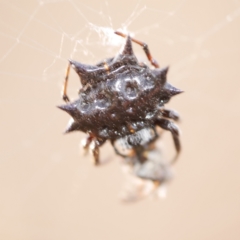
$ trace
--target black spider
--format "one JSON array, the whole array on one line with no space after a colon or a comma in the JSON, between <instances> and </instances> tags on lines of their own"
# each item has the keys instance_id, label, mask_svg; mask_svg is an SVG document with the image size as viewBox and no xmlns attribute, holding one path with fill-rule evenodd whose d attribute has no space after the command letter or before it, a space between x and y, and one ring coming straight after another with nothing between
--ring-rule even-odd
<instances>
[{"instance_id":1,"label":"black spider","mask_svg":"<svg viewBox=\"0 0 240 240\"><path fill-rule=\"evenodd\" d=\"M115 142L124 142L124 147L131 149L135 159L142 164L146 161L145 152L151 148L151 144L157 139L156 125L171 132L174 142L177 154L174 160L176 159L180 151L179 131L174 122L168 119L178 120L179 116L175 111L165 109L164 104L168 102L171 97L182 92L168 83L166 76L169 68L159 68L158 64L152 57L148 48L147 44L143 43L120 32L115 32L116 34L126 38L126 42L123 48L117 56L113 58L109 58L95 65L87 65L71 60L69 62L65 79L63 91L63 99L68 103L58 107L70 114L72 118L67 128L66 132L70 132L78 130L89 134L83 145L84 149L90 147L94 157L94 163L99 165L99 148L106 140L110 140L117 154L126 157L132 156L121 153L117 148ZM66 92L70 66L76 71L80 78L82 87L79 91L78 99L74 102L70 102ZM132 50L132 41L142 46L150 62L156 68L150 69L145 63L139 63Z\"/></svg>"}]
</instances>

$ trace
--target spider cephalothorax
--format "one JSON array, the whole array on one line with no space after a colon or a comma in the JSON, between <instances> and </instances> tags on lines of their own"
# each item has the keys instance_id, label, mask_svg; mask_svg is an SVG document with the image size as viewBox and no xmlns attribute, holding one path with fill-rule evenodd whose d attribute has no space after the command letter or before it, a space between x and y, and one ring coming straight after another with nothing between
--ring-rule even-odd
<instances>
[{"instance_id":1,"label":"spider cephalothorax","mask_svg":"<svg viewBox=\"0 0 240 240\"><path fill-rule=\"evenodd\" d=\"M70 132L78 130L89 134L83 147L90 147L93 153L96 165L99 161L99 146L103 144L106 140L110 140L114 147L115 140L126 139L128 145L136 150L155 140L157 136L155 128L158 126L171 132L173 137L177 153L180 151L180 144L178 136L178 130L174 123L166 118L177 120L178 116L175 112L164 108L164 104L168 102L171 97L182 92L168 83L166 77L169 68L158 68L158 64L152 58L146 44L140 42L121 33L115 32L119 35L126 37L126 42L120 53L114 58L110 58L103 61L96 65L87 65L71 60L70 61L64 87L63 98L68 104L58 107L70 114L72 118L67 128L66 132ZM71 65L80 77L82 87L79 91L79 95L77 101L69 102L66 91L69 69ZM152 64L156 68L152 69L145 64L139 63L132 50L132 41L142 45L144 50ZM144 129L148 132L152 132L147 139L141 139L144 134L141 135ZM116 150L118 154L121 154Z\"/></svg>"}]
</instances>

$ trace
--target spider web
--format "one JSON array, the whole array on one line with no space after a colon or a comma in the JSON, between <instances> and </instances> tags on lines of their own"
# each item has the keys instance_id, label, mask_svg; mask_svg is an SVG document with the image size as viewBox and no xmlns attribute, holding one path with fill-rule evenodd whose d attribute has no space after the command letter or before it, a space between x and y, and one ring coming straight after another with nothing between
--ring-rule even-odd
<instances>
[{"instance_id":1,"label":"spider web","mask_svg":"<svg viewBox=\"0 0 240 240\"><path fill-rule=\"evenodd\" d=\"M0 205L0 231L1 239L122 239L167 239L171 240L182 239L239 239L240 166L239 135L239 124L240 118L239 103L240 75L239 71L240 55L240 0L217 1L201 0L170 0L166 1L144 0L123 1L43 0L39 1L17 0L1 0L0 5L0 133L0 188L1 192ZM184 90L184 94L175 97L166 107L177 110L182 118L178 126L182 131L181 139L183 150L177 163L172 167L178 175L168 188L169 195L166 201L144 201L129 207L122 207L116 199L125 176L130 183L132 175L123 174L119 167L122 158L118 157L107 143L100 149L100 160L110 163L98 168L92 166L89 155L83 158L77 144L85 135L77 133L65 135L61 134L69 119L66 113L60 111L54 106L63 104L60 93L69 57L83 63L94 64L105 58L115 56L125 39L113 34L113 29L128 32L134 37L147 43L152 54L162 67L169 65L168 81L177 88ZM165 132L157 150L168 159L175 154L170 134ZM70 99L75 99L80 85L75 72L71 70L68 93ZM147 185L144 190L138 178L135 191L127 185L133 200L140 193L145 196L152 190L152 184ZM140 61L148 62L146 57L140 46L133 44L134 51Z\"/></svg>"},{"instance_id":2,"label":"spider web","mask_svg":"<svg viewBox=\"0 0 240 240\"><path fill-rule=\"evenodd\" d=\"M148 43L153 56L157 59L161 66L171 65L170 82L189 93L190 99L202 103L204 107L213 108L221 113L225 112L221 106L226 106L226 99L213 98L206 92L192 86L207 88L212 84L211 79L216 79L222 73L216 66L206 67L204 73L197 71L198 75L193 77L192 73L196 70L196 65L200 60L209 62L217 56L228 59L236 58L240 51L240 47L234 45L219 46L213 50L212 46L214 38L220 38L230 34L239 25L240 7L240 1L230 0L226 7L212 16L215 4L208 6L200 3L202 1L192 2L185 0L176 0L169 3L154 3L154 1L133 1L123 8L119 2L113 3L109 1L89 1L85 3L74 0L42 0L40 1L1 1L0 36L2 44L0 51L0 62L1 88L0 105L4 114L1 125L4 138L2 144L4 151L0 151L0 158L9 161L25 155L26 149L35 149L56 125L59 121L60 114L52 112L52 106L61 103L59 91L60 92L66 66L69 58L85 63L93 64L105 58L114 56L124 41L121 37L114 35L113 30L120 30ZM63 161L67 153L62 153L54 143L52 149L40 156L50 160L50 166L47 162L34 178L37 183L43 180L42 173L46 172L44 176L54 168L53 162ZM76 98L76 91L79 87L77 77L71 73L71 79L68 93L71 98ZM147 63L146 57L139 46L134 46L137 57ZM172 106L181 111L181 103L174 102ZM227 109L231 114L239 116L235 111L234 106ZM75 137L70 141L74 143L79 137ZM194 22L194 13L199 22ZM197 5L201 10L194 11ZM9 135L6 129L12 129ZM201 78L205 78L205 82L201 82ZM200 17L204 10L204 17ZM240 39L233 39L232 43ZM234 102L234 95L230 100ZM28 128L28 122L32 124ZM34 188L36 184L28 188Z\"/></svg>"}]
</instances>

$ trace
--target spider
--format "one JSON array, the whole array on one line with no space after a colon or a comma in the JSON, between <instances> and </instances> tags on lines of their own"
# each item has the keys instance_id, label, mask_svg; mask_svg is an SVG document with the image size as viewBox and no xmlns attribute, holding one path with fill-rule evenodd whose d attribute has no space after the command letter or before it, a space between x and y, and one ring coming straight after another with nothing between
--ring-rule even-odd
<instances>
[{"instance_id":1,"label":"spider","mask_svg":"<svg viewBox=\"0 0 240 240\"><path fill-rule=\"evenodd\" d=\"M106 59L95 65L86 65L73 60L69 60L63 87L62 98L68 104L59 106L59 108L67 112L72 117L65 132L80 131L87 133L87 137L83 143L83 148L90 149L93 155L94 164L99 165L99 148L109 139L117 154L126 158L137 159L141 163L148 161L145 152L151 149L151 144L155 142L158 137L156 129L157 126L165 130L169 131L172 135L176 151L176 155L173 160L175 162L180 152L180 148L179 131L173 120L177 121L180 117L175 111L171 110L165 109L164 104L168 102L171 97L182 92L168 83L166 76L169 68L160 68L159 64L153 58L150 52L147 44L131 37L117 30L115 34L127 39L122 49L116 57ZM80 88L77 100L70 102L67 92L67 87L69 74L71 66L79 76L83 88ZM149 61L154 68L152 69L144 63L138 61L133 52L132 45L133 41L142 47ZM126 155L122 153L116 146L119 141L124 143L123 145L132 151Z\"/></svg>"}]
</instances>

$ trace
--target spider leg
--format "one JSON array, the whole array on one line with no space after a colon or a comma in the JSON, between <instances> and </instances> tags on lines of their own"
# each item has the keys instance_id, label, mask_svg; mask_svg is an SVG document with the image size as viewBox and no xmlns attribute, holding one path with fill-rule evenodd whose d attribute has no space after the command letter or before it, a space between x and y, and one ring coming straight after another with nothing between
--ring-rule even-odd
<instances>
[{"instance_id":1,"label":"spider leg","mask_svg":"<svg viewBox=\"0 0 240 240\"><path fill-rule=\"evenodd\" d=\"M160 118L158 118L155 123L160 127L171 132L173 139L175 147L177 153L175 157L173 159L171 163L174 163L176 159L177 159L181 149L181 146L179 138L179 131L176 125L171 121L166 119Z\"/></svg>"},{"instance_id":2,"label":"spider leg","mask_svg":"<svg viewBox=\"0 0 240 240\"><path fill-rule=\"evenodd\" d=\"M67 95L67 87L69 74L70 70L71 64L69 63L67 68L65 77L63 87L62 94L62 98L65 102L69 102L70 101L68 96Z\"/></svg>"},{"instance_id":3,"label":"spider leg","mask_svg":"<svg viewBox=\"0 0 240 240\"><path fill-rule=\"evenodd\" d=\"M99 147L96 142L97 141L92 141L90 145L90 150L93 156L93 159L94 165L99 165Z\"/></svg>"},{"instance_id":4,"label":"spider leg","mask_svg":"<svg viewBox=\"0 0 240 240\"><path fill-rule=\"evenodd\" d=\"M164 117L175 120L175 121L179 121L180 117L178 113L176 111L167 109L160 109L160 113L162 117Z\"/></svg>"},{"instance_id":5,"label":"spider leg","mask_svg":"<svg viewBox=\"0 0 240 240\"><path fill-rule=\"evenodd\" d=\"M89 147L91 152L93 156L93 159L94 165L99 165L100 163L99 159L100 151L99 153L99 148L105 141L105 140L94 138L92 138L89 144Z\"/></svg>"},{"instance_id":6,"label":"spider leg","mask_svg":"<svg viewBox=\"0 0 240 240\"><path fill-rule=\"evenodd\" d=\"M150 62L155 68L159 68L160 67L156 60L154 59L153 58L151 54L147 44L143 42L131 37L131 40L136 43L140 45L143 49L147 57ZM125 38L127 37L127 35L121 32L117 31L114 32L114 33Z\"/></svg>"},{"instance_id":7,"label":"spider leg","mask_svg":"<svg viewBox=\"0 0 240 240\"><path fill-rule=\"evenodd\" d=\"M106 140L102 140L98 139L91 135L88 136L84 139L82 140L81 144L83 148L83 149L88 150L90 147L90 152L92 153L93 157L93 161L94 165L99 165L100 161L99 163L99 148L105 141Z\"/></svg>"},{"instance_id":8,"label":"spider leg","mask_svg":"<svg viewBox=\"0 0 240 240\"><path fill-rule=\"evenodd\" d=\"M93 139L93 137L89 135L90 136L85 137L87 138L82 139L81 144L83 148L83 149L88 150L89 146Z\"/></svg>"}]
</instances>

